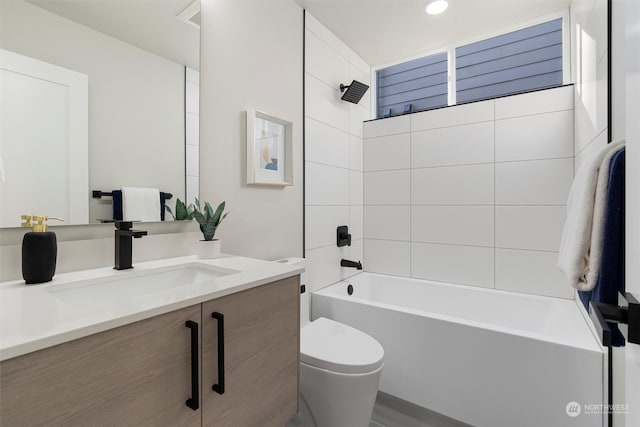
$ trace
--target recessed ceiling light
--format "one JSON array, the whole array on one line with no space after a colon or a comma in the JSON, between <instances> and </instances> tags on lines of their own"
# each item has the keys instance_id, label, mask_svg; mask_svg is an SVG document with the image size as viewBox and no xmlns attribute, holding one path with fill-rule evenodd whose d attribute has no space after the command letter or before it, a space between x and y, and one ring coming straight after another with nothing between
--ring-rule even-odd
<instances>
[{"instance_id":1,"label":"recessed ceiling light","mask_svg":"<svg viewBox=\"0 0 640 427\"><path fill-rule=\"evenodd\" d=\"M431 15L436 15L441 13L445 11L448 7L448 1L446 0L429 0L431 1L427 1L426 8L425 7L426 13L427 13Z\"/></svg>"}]
</instances>

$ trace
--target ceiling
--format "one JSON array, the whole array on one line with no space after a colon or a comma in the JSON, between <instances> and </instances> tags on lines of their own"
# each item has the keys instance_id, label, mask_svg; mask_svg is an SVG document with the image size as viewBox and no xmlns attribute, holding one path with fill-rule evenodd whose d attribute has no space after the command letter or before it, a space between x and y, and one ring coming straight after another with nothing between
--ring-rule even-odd
<instances>
[{"instance_id":1,"label":"ceiling","mask_svg":"<svg viewBox=\"0 0 640 427\"><path fill-rule=\"evenodd\" d=\"M450 0L450 6L442 15L431 16L424 13L424 0L295 0L341 39L367 62L374 67L393 63L431 52L455 42L466 42L478 38L497 34L521 23L568 8L570 0ZM175 17L194 0L26 0L37 6L177 62L199 69L199 30ZM271 0L248 0L253 1L275 1Z\"/></svg>"},{"instance_id":2,"label":"ceiling","mask_svg":"<svg viewBox=\"0 0 640 427\"><path fill-rule=\"evenodd\" d=\"M425 0L295 0L341 39L373 67L386 65L439 49L452 43L472 41L476 38L495 35L519 24L548 14L568 9L570 0L449 0L450 6L442 15L430 16L424 12Z\"/></svg>"},{"instance_id":3,"label":"ceiling","mask_svg":"<svg viewBox=\"0 0 640 427\"><path fill-rule=\"evenodd\" d=\"M153 0L137 1L125 0L26 0L30 3L81 24L171 60L199 70L199 29L178 19L177 15L193 2L193 0Z\"/></svg>"}]
</instances>

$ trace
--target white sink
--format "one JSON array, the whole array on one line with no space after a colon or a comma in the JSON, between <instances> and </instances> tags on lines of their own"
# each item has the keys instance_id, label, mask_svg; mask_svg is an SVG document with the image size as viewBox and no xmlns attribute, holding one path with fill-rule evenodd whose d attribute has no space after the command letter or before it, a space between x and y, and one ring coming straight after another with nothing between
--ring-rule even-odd
<instances>
[{"instance_id":1,"label":"white sink","mask_svg":"<svg viewBox=\"0 0 640 427\"><path fill-rule=\"evenodd\" d=\"M188 264L174 267L143 271L129 270L115 273L108 277L103 278L48 286L47 290L58 299L66 303L78 303L91 305L97 303L118 300L132 300L138 297L153 298L180 290L188 293L195 290L200 285L214 284L217 278L237 273L237 271L202 266L195 264Z\"/></svg>"}]
</instances>

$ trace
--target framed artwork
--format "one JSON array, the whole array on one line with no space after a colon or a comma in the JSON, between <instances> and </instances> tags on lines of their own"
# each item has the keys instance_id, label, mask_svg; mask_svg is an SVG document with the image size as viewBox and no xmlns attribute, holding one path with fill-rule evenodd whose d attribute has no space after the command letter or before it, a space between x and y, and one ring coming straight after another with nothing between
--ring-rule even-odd
<instances>
[{"instance_id":1,"label":"framed artwork","mask_svg":"<svg viewBox=\"0 0 640 427\"><path fill-rule=\"evenodd\" d=\"M293 185L292 172L292 122L285 120L257 110L247 110L246 115L247 137L247 184L260 185L285 186Z\"/></svg>"}]
</instances>

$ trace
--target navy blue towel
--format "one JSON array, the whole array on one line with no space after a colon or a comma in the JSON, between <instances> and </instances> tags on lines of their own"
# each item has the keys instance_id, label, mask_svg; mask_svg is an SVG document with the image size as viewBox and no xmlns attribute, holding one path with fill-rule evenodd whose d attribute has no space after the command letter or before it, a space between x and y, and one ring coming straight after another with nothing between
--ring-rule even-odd
<instances>
[{"instance_id":1,"label":"navy blue towel","mask_svg":"<svg viewBox=\"0 0 640 427\"><path fill-rule=\"evenodd\" d=\"M117 221L121 221L123 218L123 211L122 194L122 190L112 190L113 210L113 220Z\"/></svg>"},{"instance_id":2,"label":"navy blue towel","mask_svg":"<svg viewBox=\"0 0 640 427\"><path fill-rule=\"evenodd\" d=\"M625 161L625 150L624 148L612 157L609 172L609 186L607 190L607 203L605 213L605 219L603 241L603 248L598 281L593 290L588 292L579 292L580 299L588 310L589 301L618 305L618 292L625 292ZM615 323L608 323L612 333L612 346L624 346L625 340Z\"/></svg>"},{"instance_id":3,"label":"navy blue towel","mask_svg":"<svg viewBox=\"0 0 640 427\"><path fill-rule=\"evenodd\" d=\"M122 191L120 190L112 190L113 208L113 218L115 221L119 221L123 219L123 214ZM165 221L165 214L166 192L160 192L160 205L161 221Z\"/></svg>"},{"instance_id":4,"label":"navy blue towel","mask_svg":"<svg viewBox=\"0 0 640 427\"><path fill-rule=\"evenodd\" d=\"M164 192L160 192L160 205L161 221L165 221L165 214L166 208L165 210L166 197L166 193Z\"/></svg>"}]
</instances>

